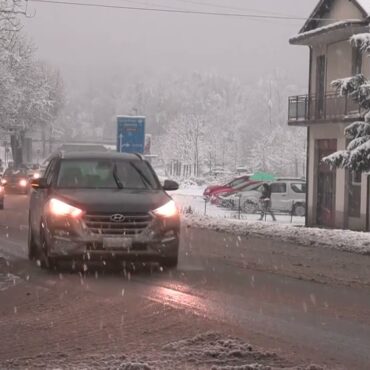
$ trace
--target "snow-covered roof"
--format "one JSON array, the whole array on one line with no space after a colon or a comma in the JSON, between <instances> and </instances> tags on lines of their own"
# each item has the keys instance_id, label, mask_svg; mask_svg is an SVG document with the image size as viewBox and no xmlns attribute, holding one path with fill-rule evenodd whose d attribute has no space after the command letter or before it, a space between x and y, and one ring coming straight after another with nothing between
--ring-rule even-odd
<instances>
[{"instance_id":1,"label":"snow-covered roof","mask_svg":"<svg viewBox=\"0 0 370 370\"><path fill-rule=\"evenodd\" d=\"M310 37L336 30L347 30L349 35L349 36L357 32L363 31L363 28L368 25L368 22L363 20L349 19L333 23L320 27L304 32L302 32L297 35L293 37L289 40L291 44L299 44L303 42L301 41L308 40Z\"/></svg>"},{"instance_id":2,"label":"snow-covered roof","mask_svg":"<svg viewBox=\"0 0 370 370\"><path fill-rule=\"evenodd\" d=\"M362 9L369 17L370 15L370 0L355 0Z\"/></svg>"},{"instance_id":3,"label":"snow-covered roof","mask_svg":"<svg viewBox=\"0 0 370 370\"><path fill-rule=\"evenodd\" d=\"M299 32L300 34L311 30L315 28L317 19L321 18L327 11L329 6L332 4L327 0L320 0L312 12ZM352 0L352 2L362 13L364 18L370 17L370 0Z\"/></svg>"}]
</instances>

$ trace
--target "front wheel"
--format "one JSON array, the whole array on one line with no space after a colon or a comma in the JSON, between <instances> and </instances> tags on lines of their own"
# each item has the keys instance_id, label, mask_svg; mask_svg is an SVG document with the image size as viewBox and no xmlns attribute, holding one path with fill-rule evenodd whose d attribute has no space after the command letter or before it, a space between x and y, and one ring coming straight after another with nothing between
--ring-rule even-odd
<instances>
[{"instance_id":1,"label":"front wheel","mask_svg":"<svg viewBox=\"0 0 370 370\"><path fill-rule=\"evenodd\" d=\"M251 200L246 200L243 204L242 209L245 213L252 214L256 213L258 210L258 205L254 202Z\"/></svg>"},{"instance_id":2,"label":"front wheel","mask_svg":"<svg viewBox=\"0 0 370 370\"><path fill-rule=\"evenodd\" d=\"M40 263L41 268L47 269L51 269L56 267L56 261L48 255L48 247L44 231L41 231L40 238L41 244L41 248L40 252L38 256Z\"/></svg>"},{"instance_id":3,"label":"front wheel","mask_svg":"<svg viewBox=\"0 0 370 370\"><path fill-rule=\"evenodd\" d=\"M299 204L295 206L293 212L294 215L300 217L304 217L306 212L305 207L304 205L300 204Z\"/></svg>"},{"instance_id":4,"label":"front wheel","mask_svg":"<svg viewBox=\"0 0 370 370\"><path fill-rule=\"evenodd\" d=\"M31 226L29 224L28 239L28 257L31 261L37 258L38 257L37 246L35 243Z\"/></svg>"}]
</instances>

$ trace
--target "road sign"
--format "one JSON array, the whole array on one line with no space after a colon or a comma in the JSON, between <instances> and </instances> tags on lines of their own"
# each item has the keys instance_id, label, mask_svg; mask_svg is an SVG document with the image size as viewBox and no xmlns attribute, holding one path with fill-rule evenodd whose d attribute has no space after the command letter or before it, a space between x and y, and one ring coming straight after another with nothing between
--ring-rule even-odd
<instances>
[{"instance_id":1,"label":"road sign","mask_svg":"<svg viewBox=\"0 0 370 370\"><path fill-rule=\"evenodd\" d=\"M129 116L117 116L117 151L127 153L139 153L143 154L145 146L145 117Z\"/></svg>"}]
</instances>

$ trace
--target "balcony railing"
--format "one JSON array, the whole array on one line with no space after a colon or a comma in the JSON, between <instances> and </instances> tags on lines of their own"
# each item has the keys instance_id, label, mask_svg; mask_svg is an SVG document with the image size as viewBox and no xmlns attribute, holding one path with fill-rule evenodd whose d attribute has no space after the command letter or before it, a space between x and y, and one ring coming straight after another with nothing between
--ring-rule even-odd
<instances>
[{"instance_id":1,"label":"balcony railing","mask_svg":"<svg viewBox=\"0 0 370 370\"><path fill-rule=\"evenodd\" d=\"M353 101L352 98L345 96L340 96L336 94L328 94L321 97L307 95L295 96L289 97L289 103L288 120L290 124L308 123L311 122L350 120L358 119L361 114L361 110L358 104Z\"/></svg>"}]
</instances>

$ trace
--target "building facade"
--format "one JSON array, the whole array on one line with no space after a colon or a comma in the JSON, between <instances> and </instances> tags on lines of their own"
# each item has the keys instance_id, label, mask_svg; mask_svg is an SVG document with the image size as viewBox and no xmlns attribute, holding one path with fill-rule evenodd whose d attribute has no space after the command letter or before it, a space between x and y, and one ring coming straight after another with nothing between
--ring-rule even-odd
<instances>
[{"instance_id":1,"label":"building facade","mask_svg":"<svg viewBox=\"0 0 370 370\"><path fill-rule=\"evenodd\" d=\"M292 45L303 45L309 48L309 87L307 95L289 97L289 110L288 125L308 127L307 160L307 225L360 230L370 230L369 213L369 175L364 173L356 173L343 169L333 169L321 162L322 158L338 150L344 150L347 144L343 130L352 122L363 119L363 114L356 103L344 96L339 96L331 86L333 80L352 76L360 72L370 78L370 58L351 45L348 39L355 34L369 32L370 0L321 0L296 37L289 39Z\"/></svg>"}]
</instances>

